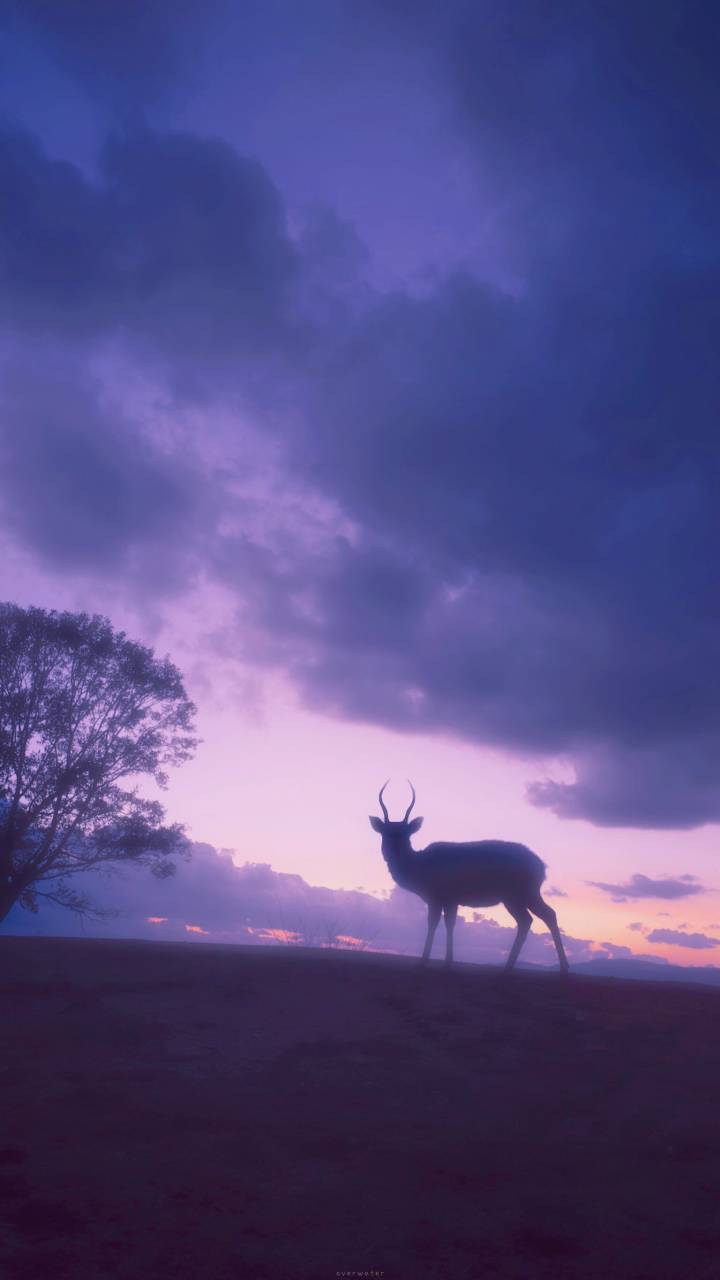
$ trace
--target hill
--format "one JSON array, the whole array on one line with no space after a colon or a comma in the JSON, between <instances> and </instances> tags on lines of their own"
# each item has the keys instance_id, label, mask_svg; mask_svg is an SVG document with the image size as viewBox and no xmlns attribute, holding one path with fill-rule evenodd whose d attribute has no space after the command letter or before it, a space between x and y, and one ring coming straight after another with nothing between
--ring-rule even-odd
<instances>
[{"instance_id":1,"label":"hill","mask_svg":"<svg viewBox=\"0 0 720 1280\"><path fill-rule=\"evenodd\" d=\"M702 1280L717 1276L717 1187L720 1168L720 995L710 988L525 971L504 980L496 970L462 964L449 973L437 964L423 972L408 958L332 951L145 942L0 937L1 1086L3 1129L0 1139L0 1276L65 1279L300 1280L352 1272L449 1280L581 1277L674 1280L685 1273Z\"/></svg>"}]
</instances>

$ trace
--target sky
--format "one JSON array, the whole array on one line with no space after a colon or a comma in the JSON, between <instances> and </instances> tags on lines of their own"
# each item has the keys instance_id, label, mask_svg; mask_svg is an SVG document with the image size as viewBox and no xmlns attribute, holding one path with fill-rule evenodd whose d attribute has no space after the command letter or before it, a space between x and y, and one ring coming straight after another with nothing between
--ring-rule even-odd
<instances>
[{"instance_id":1,"label":"sky","mask_svg":"<svg viewBox=\"0 0 720 1280\"><path fill-rule=\"evenodd\" d=\"M689 964L720 962L717 852L720 793L718 374L714 337L720 312L717 13L701 0L531 2L352 0L139 3L25 0L5 6L0 21L0 236L2 597L20 603L100 612L177 663L199 708L199 753L170 780L166 807L195 840L320 888L386 897L391 884L368 820L386 776L392 807L402 813L411 777L428 839L521 839L545 859L562 928L584 944ZM226 928L206 905L203 937Z\"/></svg>"}]
</instances>

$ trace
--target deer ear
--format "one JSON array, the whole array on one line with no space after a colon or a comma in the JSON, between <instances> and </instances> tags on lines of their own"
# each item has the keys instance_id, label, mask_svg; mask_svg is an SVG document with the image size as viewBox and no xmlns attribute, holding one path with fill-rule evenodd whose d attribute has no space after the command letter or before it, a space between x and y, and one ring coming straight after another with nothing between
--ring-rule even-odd
<instances>
[{"instance_id":1,"label":"deer ear","mask_svg":"<svg viewBox=\"0 0 720 1280\"><path fill-rule=\"evenodd\" d=\"M370 816L369 819L370 823L374 830L380 834L382 834L384 829L384 825L382 820L374 816Z\"/></svg>"},{"instance_id":2,"label":"deer ear","mask_svg":"<svg viewBox=\"0 0 720 1280\"><path fill-rule=\"evenodd\" d=\"M410 835L415 834L421 827L424 821L423 817L417 817L408 824L408 831Z\"/></svg>"}]
</instances>

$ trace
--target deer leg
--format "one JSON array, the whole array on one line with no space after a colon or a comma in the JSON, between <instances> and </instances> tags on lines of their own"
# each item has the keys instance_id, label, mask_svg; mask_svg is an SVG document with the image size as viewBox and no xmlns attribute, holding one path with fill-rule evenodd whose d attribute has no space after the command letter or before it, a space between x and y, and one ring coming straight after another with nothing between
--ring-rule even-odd
<instances>
[{"instance_id":1,"label":"deer leg","mask_svg":"<svg viewBox=\"0 0 720 1280\"><path fill-rule=\"evenodd\" d=\"M432 948L435 932L441 916L442 910L440 905L433 903L428 903L428 928L426 940L421 959L423 963L429 959Z\"/></svg>"},{"instance_id":2,"label":"deer leg","mask_svg":"<svg viewBox=\"0 0 720 1280\"><path fill-rule=\"evenodd\" d=\"M446 951L445 964L450 965L453 961L453 937L458 909L458 904L452 904L444 906L444 915L446 931Z\"/></svg>"},{"instance_id":3,"label":"deer leg","mask_svg":"<svg viewBox=\"0 0 720 1280\"><path fill-rule=\"evenodd\" d=\"M509 954L505 967L506 972L512 970L531 927L532 919L530 913L525 907L504 902L503 905L516 922L518 927L516 936Z\"/></svg>"},{"instance_id":4,"label":"deer leg","mask_svg":"<svg viewBox=\"0 0 720 1280\"><path fill-rule=\"evenodd\" d=\"M553 938L559 960L561 972L565 973L569 972L569 967L557 922L556 912L538 894L537 898L529 903L530 910L547 925Z\"/></svg>"}]
</instances>

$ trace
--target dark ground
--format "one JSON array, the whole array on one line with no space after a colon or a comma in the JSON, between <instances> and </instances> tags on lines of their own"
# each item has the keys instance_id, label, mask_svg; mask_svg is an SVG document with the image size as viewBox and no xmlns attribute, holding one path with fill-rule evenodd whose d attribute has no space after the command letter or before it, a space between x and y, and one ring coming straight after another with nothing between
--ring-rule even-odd
<instances>
[{"instance_id":1,"label":"dark ground","mask_svg":"<svg viewBox=\"0 0 720 1280\"><path fill-rule=\"evenodd\" d=\"M520 972L505 982L495 970L466 965L448 973L438 966L420 973L411 959L341 952L163 943L1 937L0 942L0 1278L50 1277L56 1280L254 1279L301 1280L352 1271L437 1279L594 1277L598 1280L717 1280L720 1275L720 992L709 988Z\"/></svg>"}]
</instances>

